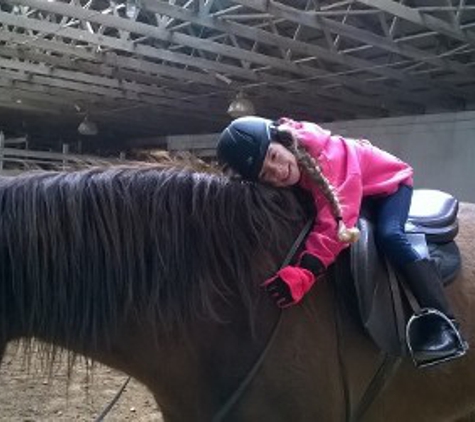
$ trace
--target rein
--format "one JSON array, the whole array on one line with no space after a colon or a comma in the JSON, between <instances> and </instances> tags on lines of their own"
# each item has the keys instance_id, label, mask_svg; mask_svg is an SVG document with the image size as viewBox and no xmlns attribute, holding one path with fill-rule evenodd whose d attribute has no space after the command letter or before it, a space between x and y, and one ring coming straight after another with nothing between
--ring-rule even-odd
<instances>
[{"instance_id":1,"label":"rein","mask_svg":"<svg viewBox=\"0 0 475 422\"><path fill-rule=\"evenodd\" d=\"M343 393L345 405L345 422L360 422L371 405L389 383L401 363L401 358L384 353L380 353L379 364L372 378L367 385L365 390L354 411L351 405L347 372L342 353L344 335L342 331L342 317L339 305L340 299L335 286L335 323L337 335L338 360L343 388ZM243 394L256 375L263 363L277 336L282 320L283 311L280 311L276 322L272 330L270 337L261 353L243 380L214 416L211 422L222 422ZM289 264L313 226L313 219L309 219L290 248L280 268ZM95 420L94 422L102 422L124 391L131 377L128 377L120 389L112 400ZM340 265L336 264L336 277L338 277Z\"/></svg>"},{"instance_id":2,"label":"rein","mask_svg":"<svg viewBox=\"0 0 475 422\"><path fill-rule=\"evenodd\" d=\"M94 421L95 422L102 422L109 412L119 399L122 394L127 386L131 379L130 375L122 385L113 398L109 403L102 411Z\"/></svg>"},{"instance_id":3,"label":"rein","mask_svg":"<svg viewBox=\"0 0 475 422\"><path fill-rule=\"evenodd\" d=\"M272 332L266 345L246 376L239 385L214 416L211 422L222 422L226 416L241 397L255 376L265 360L268 352L271 348L278 333L281 325L282 317L282 312L280 310L277 321L272 330ZM284 260L280 268L284 267L290 263L292 259L296 254L302 243L305 239L313 225L313 219L309 219L294 242Z\"/></svg>"}]
</instances>

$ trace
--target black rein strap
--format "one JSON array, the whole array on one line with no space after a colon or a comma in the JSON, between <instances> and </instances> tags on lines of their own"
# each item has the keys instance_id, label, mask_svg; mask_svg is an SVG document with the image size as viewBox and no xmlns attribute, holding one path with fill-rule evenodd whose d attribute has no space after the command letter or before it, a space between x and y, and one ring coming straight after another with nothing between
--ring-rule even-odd
<instances>
[{"instance_id":1,"label":"black rein strap","mask_svg":"<svg viewBox=\"0 0 475 422\"><path fill-rule=\"evenodd\" d=\"M235 391L213 418L211 422L221 422L242 395L260 368L278 333L282 318L282 312L280 312L278 318L267 344L247 375L246 376ZM289 264L309 232L313 224L313 219L309 219L300 233L294 242L282 264L281 268ZM114 405L118 400L125 389L131 378L129 376L111 401L94 421L95 422L102 422Z\"/></svg>"},{"instance_id":2,"label":"black rein strap","mask_svg":"<svg viewBox=\"0 0 475 422\"><path fill-rule=\"evenodd\" d=\"M94 419L94 422L102 422L115 404L117 402L127 386L131 379L130 375L122 385L113 398L96 419Z\"/></svg>"},{"instance_id":3,"label":"black rein strap","mask_svg":"<svg viewBox=\"0 0 475 422\"><path fill-rule=\"evenodd\" d=\"M265 347L256 361L246 376L231 396L227 400L221 408L215 415L212 420L212 422L222 422L226 416L235 404L241 397L251 382L262 365L278 334L282 319L282 311L280 311L277 322L275 324L270 337ZM309 219L294 242L289 251L280 268L282 268L289 264L294 256L295 256L301 245L307 236L313 225L313 219Z\"/></svg>"}]
</instances>

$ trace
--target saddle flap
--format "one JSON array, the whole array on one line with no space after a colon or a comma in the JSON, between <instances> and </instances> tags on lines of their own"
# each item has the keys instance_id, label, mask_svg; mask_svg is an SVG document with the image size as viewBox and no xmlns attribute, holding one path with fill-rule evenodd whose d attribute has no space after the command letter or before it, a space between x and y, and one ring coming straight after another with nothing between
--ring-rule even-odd
<instances>
[{"instance_id":1,"label":"saddle flap","mask_svg":"<svg viewBox=\"0 0 475 422\"><path fill-rule=\"evenodd\" d=\"M359 240L351 248L351 269L353 275L360 316L365 328L378 347L394 355L401 355L404 345L400 343L403 336L402 328L397 319L398 311L395 304L400 301L399 291L393 291L389 282L385 264L379 255L374 239L372 222L365 218L360 218L358 224L361 234Z\"/></svg>"},{"instance_id":2,"label":"saddle flap","mask_svg":"<svg viewBox=\"0 0 475 422\"><path fill-rule=\"evenodd\" d=\"M380 255L375 242L373 225L370 219L360 218L358 224L361 234L360 239L350 248L351 258L351 268L359 313L363 325L370 336L380 349L391 354L400 356L406 354L405 335L405 326L410 314L393 270ZM454 241L442 244L426 244L423 234L408 235L409 241L422 257L429 256L434 259L441 274L445 284L453 280L460 268L460 253Z\"/></svg>"}]
</instances>

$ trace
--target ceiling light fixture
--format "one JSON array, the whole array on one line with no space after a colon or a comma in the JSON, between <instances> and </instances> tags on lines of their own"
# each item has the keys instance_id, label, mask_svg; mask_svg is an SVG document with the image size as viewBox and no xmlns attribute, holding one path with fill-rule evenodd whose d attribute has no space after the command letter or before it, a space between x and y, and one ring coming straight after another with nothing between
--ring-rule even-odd
<instances>
[{"instance_id":1,"label":"ceiling light fixture","mask_svg":"<svg viewBox=\"0 0 475 422\"><path fill-rule=\"evenodd\" d=\"M130 19L134 19L138 16L139 10L138 4L138 0L127 0L126 3L126 13L125 11L126 16Z\"/></svg>"},{"instance_id":2,"label":"ceiling light fixture","mask_svg":"<svg viewBox=\"0 0 475 422\"><path fill-rule=\"evenodd\" d=\"M245 116L254 115L255 113L255 108L252 102L245 96L243 92L238 92L235 99L231 102L228 108L227 112L231 117L236 118Z\"/></svg>"},{"instance_id":3,"label":"ceiling light fixture","mask_svg":"<svg viewBox=\"0 0 475 422\"><path fill-rule=\"evenodd\" d=\"M80 134L86 136L94 136L98 134L98 128L96 123L90 120L88 116L86 115L84 119L79 125L77 129Z\"/></svg>"}]
</instances>

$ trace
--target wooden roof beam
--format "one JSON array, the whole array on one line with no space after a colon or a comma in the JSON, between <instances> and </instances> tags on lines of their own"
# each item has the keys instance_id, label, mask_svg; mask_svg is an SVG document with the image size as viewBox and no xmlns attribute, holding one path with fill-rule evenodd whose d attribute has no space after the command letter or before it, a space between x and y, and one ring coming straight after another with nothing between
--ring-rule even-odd
<instances>
[{"instance_id":1,"label":"wooden roof beam","mask_svg":"<svg viewBox=\"0 0 475 422\"><path fill-rule=\"evenodd\" d=\"M199 62L205 68L210 66L224 73L236 74L236 76L244 76L248 83L260 83L285 86L289 84L287 79L273 75L257 74L251 71L214 62L202 59L190 57L179 53L172 53L147 46L137 45L110 37L103 35L99 37L97 34L92 34L73 28L67 28L61 29L59 25L48 22L40 21L19 16L13 16L7 13L0 11L0 20L14 25L47 33L59 33L63 36L73 39L85 41L99 45L99 44L122 51L132 52L149 57L159 57L173 61L177 61L183 64L192 64L196 66ZM399 104L395 101L399 97L404 100L423 103L423 95L412 95L408 93L401 92L401 90L385 87L382 91L386 93L391 92L382 100L389 106L393 106L397 108L407 108L406 106ZM356 88L378 95L381 95L381 89L377 87L373 88L369 85L354 79L343 77L343 79ZM296 84L292 83L293 86L301 86L303 91L311 92L318 91L318 86L297 80ZM173 74L173 67L170 70L170 78ZM74 48L71 48L71 54L74 54ZM326 95L332 95L328 90ZM428 95L433 95L433 92L429 92ZM234 88L239 90L239 85ZM339 76L337 80L342 79Z\"/></svg>"},{"instance_id":2,"label":"wooden roof beam","mask_svg":"<svg viewBox=\"0 0 475 422\"><path fill-rule=\"evenodd\" d=\"M272 14L274 16L288 20L302 25L321 30L325 27L333 32L346 37L357 40L364 44L374 46L386 51L398 54L415 60L424 62L444 70L464 74L467 72L473 73L462 64L446 59L441 58L435 55L408 45L401 45L389 38L382 37L368 31L324 17L315 15L310 11L305 12L297 8L285 5L273 0L234 0L235 2L253 9Z\"/></svg>"},{"instance_id":3,"label":"wooden roof beam","mask_svg":"<svg viewBox=\"0 0 475 422\"><path fill-rule=\"evenodd\" d=\"M391 15L396 16L403 20L409 21L423 27L444 35L450 38L456 39L468 44L475 45L475 33L467 30L462 30L459 26L451 25L439 18L421 12L415 7L410 7L400 3L390 0L356 0L357 2L365 5L385 12Z\"/></svg>"}]
</instances>

